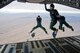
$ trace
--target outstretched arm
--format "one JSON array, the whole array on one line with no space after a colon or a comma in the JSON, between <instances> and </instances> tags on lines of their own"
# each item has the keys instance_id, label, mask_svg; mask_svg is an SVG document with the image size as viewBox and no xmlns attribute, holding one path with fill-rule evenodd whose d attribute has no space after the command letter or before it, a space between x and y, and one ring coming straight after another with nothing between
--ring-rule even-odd
<instances>
[{"instance_id":1,"label":"outstretched arm","mask_svg":"<svg viewBox=\"0 0 80 53\"><path fill-rule=\"evenodd\" d=\"M46 4L44 4L45 6L45 10L47 10L47 8Z\"/></svg>"},{"instance_id":2,"label":"outstretched arm","mask_svg":"<svg viewBox=\"0 0 80 53\"><path fill-rule=\"evenodd\" d=\"M50 9L47 9L47 7L45 3L44 6L45 4L45 9L46 11L50 11Z\"/></svg>"}]
</instances>

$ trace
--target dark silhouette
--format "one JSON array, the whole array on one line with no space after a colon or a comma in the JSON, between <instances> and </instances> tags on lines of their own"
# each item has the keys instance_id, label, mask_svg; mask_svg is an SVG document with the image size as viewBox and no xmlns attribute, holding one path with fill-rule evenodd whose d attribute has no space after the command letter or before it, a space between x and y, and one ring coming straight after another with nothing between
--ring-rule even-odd
<instances>
[{"instance_id":1,"label":"dark silhouette","mask_svg":"<svg viewBox=\"0 0 80 53\"><path fill-rule=\"evenodd\" d=\"M37 22L37 26L33 27L33 29L29 32L31 33L36 29L39 27L44 30L46 34L48 34L45 28L41 25L42 19L39 15L36 20Z\"/></svg>"},{"instance_id":2,"label":"dark silhouette","mask_svg":"<svg viewBox=\"0 0 80 53\"><path fill-rule=\"evenodd\" d=\"M0 0L0 4L2 4L2 1L4 0Z\"/></svg>"},{"instance_id":3,"label":"dark silhouette","mask_svg":"<svg viewBox=\"0 0 80 53\"><path fill-rule=\"evenodd\" d=\"M6 0L0 0L0 4L5 4L3 3L8 1Z\"/></svg>"},{"instance_id":4,"label":"dark silhouette","mask_svg":"<svg viewBox=\"0 0 80 53\"><path fill-rule=\"evenodd\" d=\"M35 33L32 33L31 36L34 37L35 35Z\"/></svg>"},{"instance_id":5,"label":"dark silhouette","mask_svg":"<svg viewBox=\"0 0 80 53\"><path fill-rule=\"evenodd\" d=\"M52 33L52 34L55 39L57 34L58 33L54 32Z\"/></svg>"},{"instance_id":6,"label":"dark silhouette","mask_svg":"<svg viewBox=\"0 0 80 53\"><path fill-rule=\"evenodd\" d=\"M65 19L65 17L60 15L59 17L59 21L60 25L59 24L59 29L65 31L64 28L63 26L62 28L63 24L67 27L71 29L73 31L74 31L73 27L68 24Z\"/></svg>"},{"instance_id":7,"label":"dark silhouette","mask_svg":"<svg viewBox=\"0 0 80 53\"><path fill-rule=\"evenodd\" d=\"M54 4L52 4L50 5L50 9L47 9L46 5L45 3L45 7L46 11L50 12L51 21L50 25L50 29L54 31L55 32L57 32L59 30L54 27L53 26L57 23L58 17L55 16L59 15L58 11L55 9L53 8L55 7Z\"/></svg>"}]
</instances>

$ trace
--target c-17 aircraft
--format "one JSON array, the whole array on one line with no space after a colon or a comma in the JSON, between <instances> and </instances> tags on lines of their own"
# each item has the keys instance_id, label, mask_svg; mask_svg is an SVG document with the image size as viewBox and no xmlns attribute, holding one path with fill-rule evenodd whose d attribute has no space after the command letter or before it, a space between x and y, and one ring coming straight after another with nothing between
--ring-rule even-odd
<instances>
[{"instance_id":1,"label":"c-17 aircraft","mask_svg":"<svg viewBox=\"0 0 80 53\"><path fill-rule=\"evenodd\" d=\"M13 42L12 43L10 39L12 38L8 39L10 41L10 45L9 43L6 43L6 41L1 41L7 44L0 45L0 53L80 53L80 36L76 36L74 37L70 37L58 38L54 40L54 39L41 40L29 41L29 40L22 42L17 42L13 43L16 39L17 38L19 37L14 38ZM21 2L26 3L24 2L35 3L41 4L48 3L46 4L55 3L61 4L72 7L79 9L80 9L80 0L18 0L16 1ZM2 8L14 1L15 0L0 0L0 8ZM10 37L6 36L7 37L9 38ZM78 28L77 26L76 28ZM1 40L3 40L2 38ZM13 36L12 37L13 39Z\"/></svg>"},{"instance_id":2,"label":"c-17 aircraft","mask_svg":"<svg viewBox=\"0 0 80 53\"><path fill-rule=\"evenodd\" d=\"M17 0L15 1L20 2L27 3L25 2L33 3L37 3L42 4L47 3L48 4L52 3L56 3L68 6L75 8L80 9L80 0ZM15 0L0 0L0 8L2 8L14 1Z\"/></svg>"}]
</instances>

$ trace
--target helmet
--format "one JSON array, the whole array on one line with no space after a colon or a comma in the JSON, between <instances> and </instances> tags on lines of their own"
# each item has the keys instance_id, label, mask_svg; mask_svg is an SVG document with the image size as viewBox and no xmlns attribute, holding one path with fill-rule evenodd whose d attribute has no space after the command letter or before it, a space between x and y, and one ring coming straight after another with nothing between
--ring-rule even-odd
<instances>
[{"instance_id":1,"label":"helmet","mask_svg":"<svg viewBox=\"0 0 80 53\"><path fill-rule=\"evenodd\" d=\"M54 4L50 4L50 7L54 7Z\"/></svg>"},{"instance_id":2,"label":"helmet","mask_svg":"<svg viewBox=\"0 0 80 53\"><path fill-rule=\"evenodd\" d=\"M37 16L40 17L40 15Z\"/></svg>"}]
</instances>

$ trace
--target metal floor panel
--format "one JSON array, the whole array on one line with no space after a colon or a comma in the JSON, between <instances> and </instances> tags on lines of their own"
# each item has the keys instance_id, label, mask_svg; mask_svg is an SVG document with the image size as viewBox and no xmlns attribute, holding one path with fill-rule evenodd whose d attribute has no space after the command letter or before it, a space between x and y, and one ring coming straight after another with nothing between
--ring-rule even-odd
<instances>
[{"instance_id":1,"label":"metal floor panel","mask_svg":"<svg viewBox=\"0 0 80 53\"><path fill-rule=\"evenodd\" d=\"M42 40L31 41L19 43L7 44L12 46L10 48L8 51L10 53L14 52L15 53L74 53L72 52L76 53L80 53L80 46L79 48L80 44L79 40L75 37L67 37L65 38L50 39ZM2 51L2 53L5 53L6 49L7 51L6 47L6 45ZM18 45L18 49L17 47ZM78 36L78 38L79 38L79 37ZM8 47L8 46L7 45L7 47ZM14 49L13 50L13 48L14 48ZM16 50L16 48L17 48L17 49Z\"/></svg>"}]
</instances>

